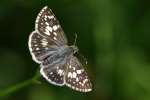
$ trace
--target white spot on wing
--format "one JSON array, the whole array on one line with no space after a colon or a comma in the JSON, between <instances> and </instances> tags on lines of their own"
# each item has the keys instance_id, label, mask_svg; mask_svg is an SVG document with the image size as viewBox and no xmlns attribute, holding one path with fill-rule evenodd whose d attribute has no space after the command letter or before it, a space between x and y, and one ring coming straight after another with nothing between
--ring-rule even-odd
<instances>
[{"instance_id":1,"label":"white spot on wing","mask_svg":"<svg viewBox=\"0 0 150 100\"><path fill-rule=\"evenodd\" d=\"M54 25L53 28L54 32L55 31L58 29L59 25Z\"/></svg>"},{"instance_id":2,"label":"white spot on wing","mask_svg":"<svg viewBox=\"0 0 150 100\"><path fill-rule=\"evenodd\" d=\"M50 35L50 33L47 28L44 33L47 35Z\"/></svg>"},{"instance_id":3,"label":"white spot on wing","mask_svg":"<svg viewBox=\"0 0 150 100\"><path fill-rule=\"evenodd\" d=\"M72 78L72 73L70 71L68 74L68 77Z\"/></svg>"},{"instance_id":4,"label":"white spot on wing","mask_svg":"<svg viewBox=\"0 0 150 100\"><path fill-rule=\"evenodd\" d=\"M46 47L45 46L45 50L48 50L50 48Z\"/></svg>"},{"instance_id":5,"label":"white spot on wing","mask_svg":"<svg viewBox=\"0 0 150 100\"><path fill-rule=\"evenodd\" d=\"M69 68L71 68L71 65L69 65Z\"/></svg>"},{"instance_id":6,"label":"white spot on wing","mask_svg":"<svg viewBox=\"0 0 150 100\"><path fill-rule=\"evenodd\" d=\"M89 79L84 79L83 81L84 85L88 80Z\"/></svg>"},{"instance_id":7,"label":"white spot on wing","mask_svg":"<svg viewBox=\"0 0 150 100\"><path fill-rule=\"evenodd\" d=\"M38 46L36 49L37 50L39 50Z\"/></svg>"},{"instance_id":8,"label":"white spot on wing","mask_svg":"<svg viewBox=\"0 0 150 100\"><path fill-rule=\"evenodd\" d=\"M53 19L54 18L53 14L52 16L48 16L49 19Z\"/></svg>"},{"instance_id":9,"label":"white spot on wing","mask_svg":"<svg viewBox=\"0 0 150 100\"><path fill-rule=\"evenodd\" d=\"M41 43L43 46L47 46L48 41L47 43L46 41Z\"/></svg>"},{"instance_id":10,"label":"white spot on wing","mask_svg":"<svg viewBox=\"0 0 150 100\"><path fill-rule=\"evenodd\" d=\"M78 76L76 79L76 82L80 81L79 80Z\"/></svg>"},{"instance_id":11,"label":"white spot on wing","mask_svg":"<svg viewBox=\"0 0 150 100\"><path fill-rule=\"evenodd\" d=\"M49 26L49 23L47 22L44 23L48 26Z\"/></svg>"},{"instance_id":12,"label":"white spot on wing","mask_svg":"<svg viewBox=\"0 0 150 100\"><path fill-rule=\"evenodd\" d=\"M73 67L73 71L74 70L77 68Z\"/></svg>"},{"instance_id":13,"label":"white spot on wing","mask_svg":"<svg viewBox=\"0 0 150 100\"><path fill-rule=\"evenodd\" d=\"M46 26L46 29L51 32L52 32L52 28L50 26Z\"/></svg>"},{"instance_id":14,"label":"white spot on wing","mask_svg":"<svg viewBox=\"0 0 150 100\"><path fill-rule=\"evenodd\" d=\"M76 78L77 75L74 71L72 75L74 79L75 78Z\"/></svg>"},{"instance_id":15,"label":"white spot on wing","mask_svg":"<svg viewBox=\"0 0 150 100\"><path fill-rule=\"evenodd\" d=\"M54 40L57 40L56 36L55 38L54 36Z\"/></svg>"},{"instance_id":16,"label":"white spot on wing","mask_svg":"<svg viewBox=\"0 0 150 100\"><path fill-rule=\"evenodd\" d=\"M47 19L46 15L44 18L45 22Z\"/></svg>"},{"instance_id":17,"label":"white spot on wing","mask_svg":"<svg viewBox=\"0 0 150 100\"><path fill-rule=\"evenodd\" d=\"M59 75L63 75L63 70L59 69L58 72Z\"/></svg>"},{"instance_id":18,"label":"white spot on wing","mask_svg":"<svg viewBox=\"0 0 150 100\"><path fill-rule=\"evenodd\" d=\"M81 74L81 70L77 70L77 74Z\"/></svg>"},{"instance_id":19,"label":"white spot on wing","mask_svg":"<svg viewBox=\"0 0 150 100\"><path fill-rule=\"evenodd\" d=\"M43 42L47 41L47 39L43 38L42 41Z\"/></svg>"},{"instance_id":20,"label":"white spot on wing","mask_svg":"<svg viewBox=\"0 0 150 100\"><path fill-rule=\"evenodd\" d=\"M57 33L55 32L52 33L56 36L57 36Z\"/></svg>"},{"instance_id":21,"label":"white spot on wing","mask_svg":"<svg viewBox=\"0 0 150 100\"><path fill-rule=\"evenodd\" d=\"M36 43L34 46L38 46Z\"/></svg>"}]
</instances>

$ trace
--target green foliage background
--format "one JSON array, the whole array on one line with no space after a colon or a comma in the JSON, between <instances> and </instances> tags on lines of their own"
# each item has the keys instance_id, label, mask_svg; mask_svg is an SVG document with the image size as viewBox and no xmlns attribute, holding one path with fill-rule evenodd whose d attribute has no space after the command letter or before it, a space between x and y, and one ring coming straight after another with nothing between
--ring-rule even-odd
<instances>
[{"instance_id":1,"label":"green foliage background","mask_svg":"<svg viewBox=\"0 0 150 100\"><path fill-rule=\"evenodd\" d=\"M150 45L150 2L147 0L1 0L0 3L0 99L3 100L150 100ZM30 33L34 30L34 24L36 16L39 12L47 4L53 11L59 20L67 36L70 46L74 41L74 36L76 32L78 34L77 45L80 49L80 53L86 57L88 61L88 65L86 68L93 84L93 91L88 93L82 93L74 91L66 87L57 87L50 84L42 78L39 73L39 65L33 62L30 54L28 48L28 37Z\"/></svg>"}]
</instances>

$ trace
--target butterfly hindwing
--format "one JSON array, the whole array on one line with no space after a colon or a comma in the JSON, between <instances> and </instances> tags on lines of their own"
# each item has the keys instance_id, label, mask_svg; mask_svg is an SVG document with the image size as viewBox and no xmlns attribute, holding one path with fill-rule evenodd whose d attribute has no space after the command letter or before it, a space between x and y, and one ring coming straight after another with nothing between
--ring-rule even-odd
<instances>
[{"instance_id":1,"label":"butterfly hindwing","mask_svg":"<svg viewBox=\"0 0 150 100\"><path fill-rule=\"evenodd\" d=\"M29 39L29 40L28 44L30 52L34 61L38 62L36 63L41 63L43 60L44 59L49 55L53 53L55 50L56 52L57 46L55 43L56 42L54 42L49 39L42 36L37 33L39 32L34 31L30 34Z\"/></svg>"},{"instance_id":2,"label":"butterfly hindwing","mask_svg":"<svg viewBox=\"0 0 150 100\"><path fill-rule=\"evenodd\" d=\"M60 65L60 64L51 66L44 67L46 66L41 66L41 68L40 72L45 79L49 82L55 85L61 86L65 84L64 78L65 74L66 68L65 64Z\"/></svg>"}]
</instances>

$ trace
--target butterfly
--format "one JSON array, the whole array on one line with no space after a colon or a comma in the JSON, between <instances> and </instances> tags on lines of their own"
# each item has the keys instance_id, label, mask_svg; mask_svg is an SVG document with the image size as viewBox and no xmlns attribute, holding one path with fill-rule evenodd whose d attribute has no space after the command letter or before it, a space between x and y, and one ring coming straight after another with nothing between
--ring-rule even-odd
<instances>
[{"instance_id":1,"label":"butterfly","mask_svg":"<svg viewBox=\"0 0 150 100\"><path fill-rule=\"evenodd\" d=\"M35 29L29 36L28 47L29 45L29 50L32 56L32 58L36 63L40 64L40 72L43 77L50 83L54 85L60 86L64 86L65 85L73 89L74 90L82 92L88 92L92 90L92 85L86 72L84 69L82 64L81 64L76 56L73 55L77 52L78 52L78 48L75 45L69 46L66 44L68 43L65 35L63 30L60 25L58 20L56 18L51 9L49 9L46 5L40 12L37 17L35 23Z\"/></svg>"}]
</instances>

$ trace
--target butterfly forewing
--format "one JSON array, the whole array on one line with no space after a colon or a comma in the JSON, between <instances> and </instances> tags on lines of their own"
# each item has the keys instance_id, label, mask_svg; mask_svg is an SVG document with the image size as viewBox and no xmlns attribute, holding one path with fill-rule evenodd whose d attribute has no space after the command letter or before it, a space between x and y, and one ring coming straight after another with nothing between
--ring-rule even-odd
<instances>
[{"instance_id":1,"label":"butterfly forewing","mask_svg":"<svg viewBox=\"0 0 150 100\"><path fill-rule=\"evenodd\" d=\"M87 74L84 69L82 65L78 60L76 57L72 56L68 64L67 68L67 72L65 77L66 83L67 86L70 87L75 90L83 92L88 92L92 90L92 86L90 81L87 75Z\"/></svg>"},{"instance_id":2,"label":"butterfly forewing","mask_svg":"<svg viewBox=\"0 0 150 100\"><path fill-rule=\"evenodd\" d=\"M50 66L44 67L46 66L41 66L41 68L40 72L45 79L49 82L55 85L61 86L65 84L64 81L65 83L64 78L65 73L66 69L65 71L66 67L66 65L65 64L61 65L62 64L58 64L56 65Z\"/></svg>"},{"instance_id":3,"label":"butterfly forewing","mask_svg":"<svg viewBox=\"0 0 150 100\"><path fill-rule=\"evenodd\" d=\"M64 32L61 27L58 20L57 20L55 16L51 10L51 8L50 10L47 6L43 8L38 15L36 21L35 28L39 33L40 34L46 37L50 37L48 38L56 42L58 46L59 45L62 45L67 44L67 40L64 34Z\"/></svg>"}]
</instances>

